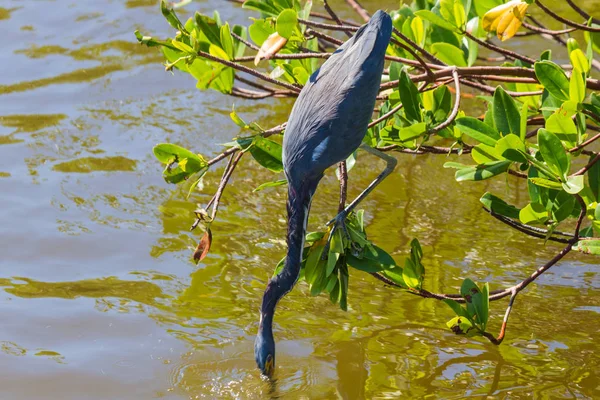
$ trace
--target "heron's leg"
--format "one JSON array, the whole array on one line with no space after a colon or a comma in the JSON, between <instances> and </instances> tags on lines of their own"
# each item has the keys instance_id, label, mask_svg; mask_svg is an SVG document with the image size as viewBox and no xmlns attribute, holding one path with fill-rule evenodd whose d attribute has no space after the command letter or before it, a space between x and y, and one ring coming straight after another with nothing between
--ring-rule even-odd
<instances>
[{"instance_id":1,"label":"heron's leg","mask_svg":"<svg viewBox=\"0 0 600 400\"><path fill-rule=\"evenodd\" d=\"M338 224L340 220L344 221L349 213L382 181L394 170L397 164L397 160L393 157L369 146L361 143L360 148L386 161L386 166L382 172L368 185L369 186L341 212L333 219L326 224L328 226L334 223Z\"/></svg>"}]
</instances>

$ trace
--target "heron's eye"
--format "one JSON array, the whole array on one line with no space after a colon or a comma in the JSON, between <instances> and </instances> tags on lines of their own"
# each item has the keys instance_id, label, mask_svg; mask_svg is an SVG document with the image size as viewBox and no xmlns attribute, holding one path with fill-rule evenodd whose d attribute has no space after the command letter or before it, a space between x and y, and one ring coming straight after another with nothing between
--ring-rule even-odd
<instances>
[{"instance_id":1,"label":"heron's eye","mask_svg":"<svg viewBox=\"0 0 600 400\"><path fill-rule=\"evenodd\" d=\"M274 365L274 360L272 355L270 354L269 354L266 359L264 368L266 376L271 376L273 371Z\"/></svg>"}]
</instances>

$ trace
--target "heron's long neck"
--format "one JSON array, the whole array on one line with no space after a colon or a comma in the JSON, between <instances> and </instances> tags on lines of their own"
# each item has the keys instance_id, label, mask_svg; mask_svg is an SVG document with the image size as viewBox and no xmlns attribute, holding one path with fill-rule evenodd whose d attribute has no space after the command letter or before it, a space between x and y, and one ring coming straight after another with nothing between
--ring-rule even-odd
<instances>
[{"instance_id":1,"label":"heron's long neck","mask_svg":"<svg viewBox=\"0 0 600 400\"><path fill-rule=\"evenodd\" d=\"M290 184L288 192L287 210L288 216L288 226L287 239L288 251L282 271L268 283L267 287L264 294L261 309L261 321L259 329L259 333L272 336L272 332L271 328L275 307L280 298L284 296L292 289L296 282L300 272L306 227L310 206L312 196L316 188L316 183L308 187L304 186L299 188Z\"/></svg>"}]
</instances>

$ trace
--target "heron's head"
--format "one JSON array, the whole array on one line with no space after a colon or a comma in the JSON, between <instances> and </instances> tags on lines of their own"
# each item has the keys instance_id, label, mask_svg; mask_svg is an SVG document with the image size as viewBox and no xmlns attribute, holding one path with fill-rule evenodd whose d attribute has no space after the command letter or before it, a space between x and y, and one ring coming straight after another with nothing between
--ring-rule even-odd
<instances>
[{"instance_id":1,"label":"heron's head","mask_svg":"<svg viewBox=\"0 0 600 400\"><path fill-rule=\"evenodd\" d=\"M392 20L390 16L385 11L379 10L374 13L369 21L369 25L377 27L380 32L382 37L385 38L386 42L388 41L392 31Z\"/></svg>"},{"instance_id":2,"label":"heron's head","mask_svg":"<svg viewBox=\"0 0 600 400\"><path fill-rule=\"evenodd\" d=\"M265 321L261 321L261 325L255 341L254 349L256 362L263 375L264 375L270 378L274 372L275 362L275 345L272 333L271 326L264 330L263 323Z\"/></svg>"}]
</instances>

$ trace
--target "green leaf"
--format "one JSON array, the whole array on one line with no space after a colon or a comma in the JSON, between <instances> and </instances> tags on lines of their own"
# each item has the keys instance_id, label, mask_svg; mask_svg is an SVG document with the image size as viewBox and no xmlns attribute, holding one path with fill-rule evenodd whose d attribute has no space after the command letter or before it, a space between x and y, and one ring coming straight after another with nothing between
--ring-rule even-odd
<instances>
[{"instance_id":1,"label":"green leaf","mask_svg":"<svg viewBox=\"0 0 600 400\"><path fill-rule=\"evenodd\" d=\"M557 135L559 139L563 140L569 143L575 144L577 140L577 128L575 124L572 119L559 109L554 113L547 118L545 125L545 129Z\"/></svg>"},{"instance_id":2,"label":"green leaf","mask_svg":"<svg viewBox=\"0 0 600 400\"><path fill-rule=\"evenodd\" d=\"M481 326L481 330L485 331L489 315L489 300L488 296L484 296L481 290L471 279L466 278L461 286L461 294L465 300L467 305L467 311L472 315L476 316L475 321L477 325ZM487 290L488 294L489 290Z\"/></svg>"},{"instance_id":3,"label":"green leaf","mask_svg":"<svg viewBox=\"0 0 600 400\"><path fill-rule=\"evenodd\" d=\"M493 101L493 114L495 126L498 132L504 135L511 133L518 135L520 134L520 113L513 98L505 92L502 87L498 86L494 92Z\"/></svg>"},{"instance_id":4,"label":"green leaf","mask_svg":"<svg viewBox=\"0 0 600 400\"><path fill-rule=\"evenodd\" d=\"M157 40L149 36L143 36L137 29L134 33L136 37L140 44L145 45L149 47L165 47L171 50L176 51L180 54L179 52L170 42ZM175 58L176 60L179 56Z\"/></svg>"},{"instance_id":5,"label":"green leaf","mask_svg":"<svg viewBox=\"0 0 600 400\"><path fill-rule=\"evenodd\" d=\"M596 255L600 255L600 239L581 239L573 246L573 250L575 250L583 253Z\"/></svg>"},{"instance_id":6,"label":"green leaf","mask_svg":"<svg viewBox=\"0 0 600 400\"><path fill-rule=\"evenodd\" d=\"M452 96L450 91L446 85L442 85L433 90L433 100L432 111L434 115L434 121L440 123L446 120L447 116L450 114L452 107Z\"/></svg>"},{"instance_id":7,"label":"green leaf","mask_svg":"<svg viewBox=\"0 0 600 400\"><path fill-rule=\"evenodd\" d=\"M450 22L455 26L459 28L463 28L466 21L465 9L463 5L462 0L439 0L439 9L440 13L444 19Z\"/></svg>"},{"instance_id":8,"label":"green leaf","mask_svg":"<svg viewBox=\"0 0 600 400\"><path fill-rule=\"evenodd\" d=\"M550 61L541 61L534 64L535 73L537 78L540 82L548 91L551 94L558 99L564 101L569 100L569 81L566 75L560 66Z\"/></svg>"},{"instance_id":9,"label":"green leaf","mask_svg":"<svg viewBox=\"0 0 600 400\"><path fill-rule=\"evenodd\" d=\"M279 34L281 36L289 40L293 34L298 22L298 19L296 11L292 9L287 9L282 11L277 18L276 25L276 30Z\"/></svg>"},{"instance_id":10,"label":"green leaf","mask_svg":"<svg viewBox=\"0 0 600 400\"><path fill-rule=\"evenodd\" d=\"M445 29L456 32L458 33L458 29L452 24L440 16L428 10L419 10L414 12L415 15L432 23L433 24Z\"/></svg>"},{"instance_id":11,"label":"green leaf","mask_svg":"<svg viewBox=\"0 0 600 400\"><path fill-rule=\"evenodd\" d=\"M402 142L412 140L419 137L426 132L427 128L427 124L424 122L420 122L411 125L407 127L400 128L399 133L399 137Z\"/></svg>"},{"instance_id":12,"label":"green leaf","mask_svg":"<svg viewBox=\"0 0 600 400\"><path fill-rule=\"evenodd\" d=\"M317 278L318 274L319 265L324 248L324 246L319 244L314 244L310 249L306 260L304 269L305 273L305 278L308 283L312 283Z\"/></svg>"},{"instance_id":13,"label":"green leaf","mask_svg":"<svg viewBox=\"0 0 600 400\"><path fill-rule=\"evenodd\" d=\"M417 88L408 75L405 70L402 70L399 80L399 92L405 114L409 120L420 122L422 121L420 108L421 102L419 93Z\"/></svg>"},{"instance_id":14,"label":"green leaf","mask_svg":"<svg viewBox=\"0 0 600 400\"><path fill-rule=\"evenodd\" d=\"M571 51L569 55L570 60L574 68L585 73L585 74L589 73L590 69L590 63L584 52L580 49L576 49Z\"/></svg>"},{"instance_id":15,"label":"green leaf","mask_svg":"<svg viewBox=\"0 0 600 400\"><path fill-rule=\"evenodd\" d=\"M220 28L216 20L209 17L198 12L194 15L196 24L200 30L206 37L209 43L219 48L223 47L220 40L221 33L220 32Z\"/></svg>"},{"instance_id":16,"label":"green leaf","mask_svg":"<svg viewBox=\"0 0 600 400\"><path fill-rule=\"evenodd\" d=\"M464 317L455 317L447 322L447 326L456 334L469 334L473 329L473 324L468 318Z\"/></svg>"},{"instance_id":17,"label":"green leaf","mask_svg":"<svg viewBox=\"0 0 600 400\"><path fill-rule=\"evenodd\" d=\"M467 67L467 62L465 58L465 55L463 50L451 44L442 42L434 43L431 47L433 55L439 58L440 60L449 65L453 65L459 67Z\"/></svg>"},{"instance_id":18,"label":"green leaf","mask_svg":"<svg viewBox=\"0 0 600 400\"><path fill-rule=\"evenodd\" d=\"M280 144L271 140L264 138L260 136L256 136L253 141L253 145L248 149L257 162L264 167L274 172L280 172L283 170L282 157L282 148Z\"/></svg>"},{"instance_id":19,"label":"green leaf","mask_svg":"<svg viewBox=\"0 0 600 400\"><path fill-rule=\"evenodd\" d=\"M526 138L527 131L528 109L527 103L523 103L520 113L520 133L519 138L520 136L521 141L525 142Z\"/></svg>"},{"instance_id":20,"label":"green leaf","mask_svg":"<svg viewBox=\"0 0 600 400\"><path fill-rule=\"evenodd\" d=\"M187 31L186 30L174 11L168 7L166 0L161 0L160 7L163 15L170 25L174 28L183 32Z\"/></svg>"},{"instance_id":21,"label":"green leaf","mask_svg":"<svg viewBox=\"0 0 600 400\"><path fill-rule=\"evenodd\" d=\"M575 197L561 190L554 198L552 202L552 217L555 222L560 222L564 220L570 216L573 211L576 201Z\"/></svg>"},{"instance_id":22,"label":"green leaf","mask_svg":"<svg viewBox=\"0 0 600 400\"><path fill-rule=\"evenodd\" d=\"M511 162L509 161L497 161L473 166L467 166L466 168L460 169L456 172L455 179L460 182L463 181L478 181L487 179L505 172L509 169Z\"/></svg>"},{"instance_id":23,"label":"green leaf","mask_svg":"<svg viewBox=\"0 0 600 400\"><path fill-rule=\"evenodd\" d=\"M257 192L267 188L280 186L288 184L286 179L282 179L276 181L263 183L254 189L253 192Z\"/></svg>"},{"instance_id":24,"label":"green leaf","mask_svg":"<svg viewBox=\"0 0 600 400\"><path fill-rule=\"evenodd\" d=\"M258 0L246 0L242 6L242 8L254 10L266 14L270 16L276 16L280 13L278 9L267 2L265 2Z\"/></svg>"},{"instance_id":25,"label":"green leaf","mask_svg":"<svg viewBox=\"0 0 600 400\"><path fill-rule=\"evenodd\" d=\"M562 184L559 182L539 177L536 177L528 179L535 185L547 188L558 190L562 190Z\"/></svg>"},{"instance_id":26,"label":"green leaf","mask_svg":"<svg viewBox=\"0 0 600 400\"><path fill-rule=\"evenodd\" d=\"M305 239L306 242L315 242L320 240L325 236L325 232L311 232L306 234Z\"/></svg>"},{"instance_id":27,"label":"green leaf","mask_svg":"<svg viewBox=\"0 0 600 400\"><path fill-rule=\"evenodd\" d=\"M544 129L540 129L538 133L538 143L540 150L545 162L549 165L551 169L561 177L565 177L570 168L570 159L559 138L554 134Z\"/></svg>"},{"instance_id":28,"label":"green leaf","mask_svg":"<svg viewBox=\"0 0 600 400\"><path fill-rule=\"evenodd\" d=\"M462 133L480 142L489 146L495 146L498 139L500 139L500 135L494 128L475 118L471 117L462 117L456 119L456 125Z\"/></svg>"},{"instance_id":29,"label":"green leaf","mask_svg":"<svg viewBox=\"0 0 600 400\"><path fill-rule=\"evenodd\" d=\"M572 176L568 177L566 182L562 183L562 186L565 191L570 194L576 194L580 192L583 188L584 186L584 176L582 175L575 175L577 176Z\"/></svg>"},{"instance_id":30,"label":"green leaf","mask_svg":"<svg viewBox=\"0 0 600 400\"><path fill-rule=\"evenodd\" d=\"M220 41L222 45L223 50L227 55L229 60L234 58L234 45L229 26L228 24L224 24L220 29Z\"/></svg>"},{"instance_id":31,"label":"green leaf","mask_svg":"<svg viewBox=\"0 0 600 400\"><path fill-rule=\"evenodd\" d=\"M466 318L471 321L471 316L465 308L460 305L457 301L449 299L444 299L443 302L447 304L454 312L457 316Z\"/></svg>"},{"instance_id":32,"label":"green leaf","mask_svg":"<svg viewBox=\"0 0 600 400\"><path fill-rule=\"evenodd\" d=\"M519 216L520 221L525 224L538 223L544 223L548 218L548 212L544 206L540 204L536 203L530 203L520 211Z\"/></svg>"},{"instance_id":33,"label":"green leaf","mask_svg":"<svg viewBox=\"0 0 600 400\"><path fill-rule=\"evenodd\" d=\"M260 46L264 43L271 34L275 32L273 27L267 20L261 19L257 19L249 26L248 30L251 40L259 46Z\"/></svg>"},{"instance_id":34,"label":"green leaf","mask_svg":"<svg viewBox=\"0 0 600 400\"><path fill-rule=\"evenodd\" d=\"M576 67L575 66L571 74L571 78L569 84L570 100L577 103L581 103L585 99L586 89L586 81L582 72L580 68Z\"/></svg>"},{"instance_id":35,"label":"green leaf","mask_svg":"<svg viewBox=\"0 0 600 400\"><path fill-rule=\"evenodd\" d=\"M527 162L525 145L517 135L513 134L508 134L496 142L495 150L505 158L509 160L521 163L525 163Z\"/></svg>"},{"instance_id":36,"label":"green leaf","mask_svg":"<svg viewBox=\"0 0 600 400\"><path fill-rule=\"evenodd\" d=\"M514 206L507 203L503 200L488 192L487 192L481 197L480 201L485 207L489 209L495 213L514 219L518 219L520 210Z\"/></svg>"},{"instance_id":37,"label":"green leaf","mask_svg":"<svg viewBox=\"0 0 600 400\"><path fill-rule=\"evenodd\" d=\"M161 143L154 146L153 151L154 155L161 163L165 164L169 164L173 162L179 162L185 159L192 159L198 162L200 165L205 166L207 165L206 161L200 156L180 146L174 144L168 143Z\"/></svg>"},{"instance_id":38,"label":"green leaf","mask_svg":"<svg viewBox=\"0 0 600 400\"><path fill-rule=\"evenodd\" d=\"M382 249L374 245L372 246L376 253L375 255L367 251L361 259L352 254L347 254L347 264L354 268L366 272L378 272L384 270L390 270L396 268L396 263L390 255Z\"/></svg>"},{"instance_id":39,"label":"green leaf","mask_svg":"<svg viewBox=\"0 0 600 400\"><path fill-rule=\"evenodd\" d=\"M490 146L483 144L479 144L472 149L471 154L472 159L478 164L483 164L491 162L505 160L501 153L497 151L495 147Z\"/></svg>"},{"instance_id":40,"label":"green leaf","mask_svg":"<svg viewBox=\"0 0 600 400\"><path fill-rule=\"evenodd\" d=\"M598 163L593 164L591 168L588 171L588 180L590 188L592 191L596 201L600 201L600 163L596 162ZM596 155L591 155L588 162L592 162Z\"/></svg>"},{"instance_id":41,"label":"green leaf","mask_svg":"<svg viewBox=\"0 0 600 400\"><path fill-rule=\"evenodd\" d=\"M249 126L248 125L236 112L234 108L232 108L232 110L230 114L229 115L233 122L241 128L246 128Z\"/></svg>"},{"instance_id":42,"label":"green leaf","mask_svg":"<svg viewBox=\"0 0 600 400\"><path fill-rule=\"evenodd\" d=\"M406 258L403 270L402 277L404 281L408 287L416 290L420 290L422 285L423 277L421 271L419 271L418 267L410 258Z\"/></svg>"},{"instance_id":43,"label":"green leaf","mask_svg":"<svg viewBox=\"0 0 600 400\"><path fill-rule=\"evenodd\" d=\"M172 45L179 50L183 52L188 53L195 54L195 52L193 48L186 44L177 40L173 39L171 42Z\"/></svg>"}]
</instances>

